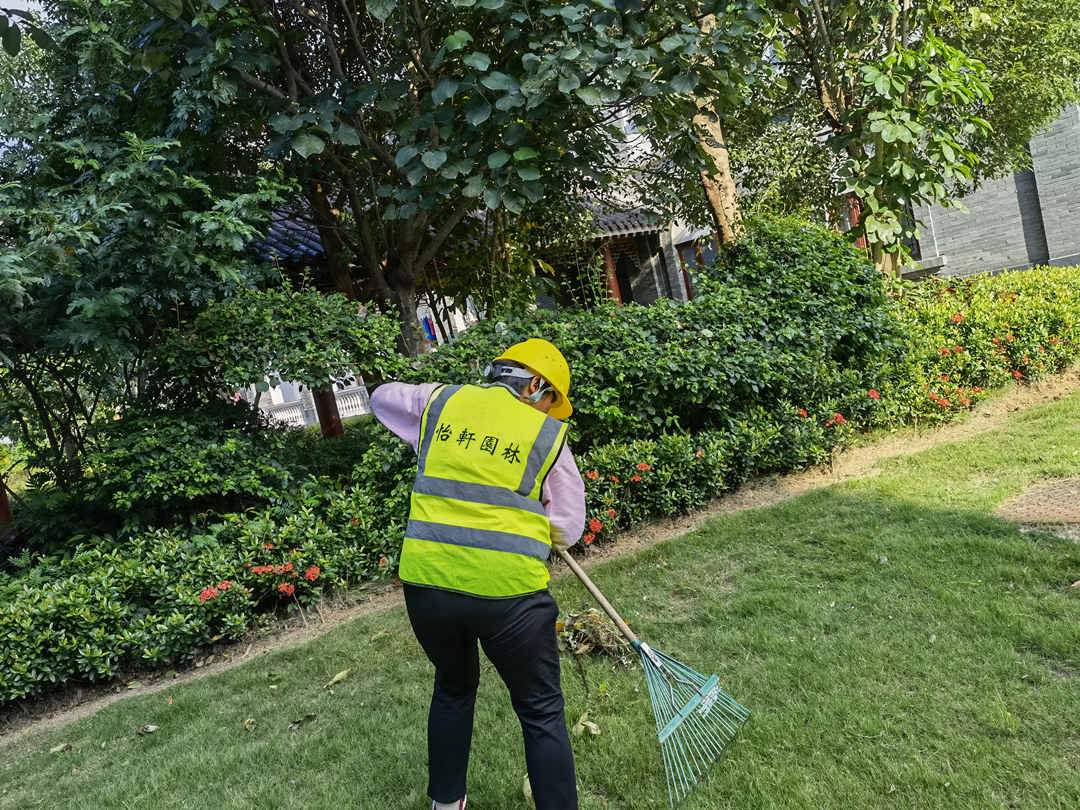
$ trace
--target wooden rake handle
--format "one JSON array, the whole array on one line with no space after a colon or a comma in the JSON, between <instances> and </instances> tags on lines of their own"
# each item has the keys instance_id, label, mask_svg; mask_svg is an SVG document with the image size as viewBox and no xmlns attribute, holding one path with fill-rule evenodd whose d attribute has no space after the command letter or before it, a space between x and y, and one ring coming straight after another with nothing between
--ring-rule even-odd
<instances>
[{"instance_id":1,"label":"wooden rake handle","mask_svg":"<svg viewBox=\"0 0 1080 810\"><path fill-rule=\"evenodd\" d=\"M558 553L562 559L570 568L613 622L625 638L634 645L638 641L637 637L604 596L575 559L565 550L558 549Z\"/></svg>"}]
</instances>

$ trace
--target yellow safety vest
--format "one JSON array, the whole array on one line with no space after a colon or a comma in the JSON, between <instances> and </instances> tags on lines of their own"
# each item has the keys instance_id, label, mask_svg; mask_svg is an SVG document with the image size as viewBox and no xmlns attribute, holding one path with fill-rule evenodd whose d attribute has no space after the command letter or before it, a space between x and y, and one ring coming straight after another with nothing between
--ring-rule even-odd
<instances>
[{"instance_id":1,"label":"yellow safety vest","mask_svg":"<svg viewBox=\"0 0 1080 810\"><path fill-rule=\"evenodd\" d=\"M540 499L541 487L565 440L567 425L527 405L503 386L450 385L437 389L426 407L421 421L417 473L411 498L411 507L398 575L405 582L486 597L508 597L543 590L551 577L545 564L551 549L550 524Z\"/></svg>"}]
</instances>

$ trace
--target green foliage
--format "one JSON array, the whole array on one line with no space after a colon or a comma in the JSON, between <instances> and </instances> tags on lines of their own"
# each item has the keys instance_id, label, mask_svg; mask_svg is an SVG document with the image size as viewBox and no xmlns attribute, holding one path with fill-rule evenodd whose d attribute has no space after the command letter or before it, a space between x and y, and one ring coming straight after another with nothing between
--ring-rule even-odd
<instances>
[{"instance_id":1,"label":"green foliage","mask_svg":"<svg viewBox=\"0 0 1080 810\"><path fill-rule=\"evenodd\" d=\"M518 320L480 323L437 352L424 356L407 379L474 383L486 363L508 345L531 336L545 337L563 350L573 371L573 446L584 449L628 436L650 435L659 431L689 432L727 428L731 420L756 406L771 409L790 404L827 416L839 410L859 409L866 390L876 386L888 357L899 348L899 336L888 299L872 267L840 237L824 228L788 220L751 227L746 239L718 261L712 280L700 280L705 292L685 305L662 299L651 306L606 304L595 310L537 312Z\"/></svg>"},{"instance_id":2,"label":"green foliage","mask_svg":"<svg viewBox=\"0 0 1080 810\"><path fill-rule=\"evenodd\" d=\"M201 510L238 508L275 499L291 485L291 477L280 459L285 441L284 431L268 429L255 411L242 401L190 411L130 415L99 428L95 449L87 459L93 502L104 503L134 524L173 523Z\"/></svg>"},{"instance_id":3,"label":"green foliage","mask_svg":"<svg viewBox=\"0 0 1080 810\"><path fill-rule=\"evenodd\" d=\"M1076 268L1038 267L1026 271L957 279L935 279L915 286L901 285L894 292L903 305L899 311L909 340L903 363L897 363L882 391L882 402L889 404L889 421L943 421L978 401L990 390L1015 382L1035 381L1057 372L1080 357L1080 287Z\"/></svg>"},{"instance_id":4,"label":"green foliage","mask_svg":"<svg viewBox=\"0 0 1080 810\"><path fill-rule=\"evenodd\" d=\"M378 379L393 375L404 360L396 351L397 321L336 294L326 295L310 287L297 290L286 280L278 287L266 290L239 288L231 296L209 304L188 324L175 330L155 353L161 366L156 375L185 385L196 379L215 379L219 386L241 389L253 384L259 393L288 379L316 390L325 387L331 378L343 378L357 373Z\"/></svg>"},{"instance_id":5,"label":"green foliage","mask_svg":"<svg viewBox=\"0 0 1080 810\"><path fill-rule=\"evenodd\" d=\"M536 334L554 337L570 356L574 377L574 452L586 483L587 543L608 541L639 521L686 512L755 475L787 471L825 461L860 429L953 418L993 387L1047 375L1080 358L1080 279L1075 268L1040 268L1020 273L884 287L872 268L836 234L790 220L756 222L745 241L727 252L693 303L534 315L528 320L480 325L422 360L410 376L451 382L476 381L482 364L519 337ZM231 459L215 454L212 437L228 420L197 424L188 417L187 426L148 420L137 433L117 424L116 459L102 465L102 478L124 503L169 502L168 488L207 487L193 497L213 497L215 487L233 487L230 504L205 511L207 502L192 501L186 527L135 528L82 537L62 555L18 559L0 578L0 642L8 655L0 665L0 702L38 692L61 680L107 678L125 666L184 659L213 638L239 636L258 612L289 609L361 580L392 575L397 566L415 466L412 450L371 420L353 427L344 443L314 442L306 430L240 439L237 425Z\"/></svg>"}]
</instances>

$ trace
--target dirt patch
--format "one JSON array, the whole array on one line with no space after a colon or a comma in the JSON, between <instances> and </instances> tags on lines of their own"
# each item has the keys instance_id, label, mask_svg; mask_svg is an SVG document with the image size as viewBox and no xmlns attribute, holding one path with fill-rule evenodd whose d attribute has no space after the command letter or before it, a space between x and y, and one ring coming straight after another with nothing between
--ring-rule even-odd
<instances>
[{"instance_id":1,"label":"dirt patch","mask_svg":"<svg viewBox=\"0 0 1080 810\"><path fill-rule=\"evenodd\" d=\"M1038 481L1019 494L999 506L995 511L995 515L1007 521L1025 524L1076 524L1080 530L1080 478L1055 478Z\"/></svg>"},{"instance_id":2,"label":"dirt patch","mask_svg":"<svg viewBox=\"0 0 1080 810\"><path fill-rule=\"evenodd\" d=\"M967 419L928 430L910 429L838 453L829 464L801 472L751 481L735 492L716 499L692 515L649 522L621 536L615 545L589 547L582 562L585 567L619 556L630 554L650 545L692 531L719 514L770 506L801 494L847 480L877 474L876 466L885 459L912 455L945 443L960 441L1000 427L1012 413L1080 391L1080 366L1032 386L1018 386L977 406ZM212 648L184 670L127 673L108 684L71 686L48 696L0 707L0 746L30 734L61 726L89 715L125 697L157 691L227 669L268 653L305 643L354 618L385 610L404 603L400 587L389 584L369 589L363 597L346 605L325 604L307 612L306 627L298 616L278 623L270 635ZM559 579L573 574L563 565L555 564L552 578ZM140 685L130 690L127 685L137 681Z\"/></svg>"}]
</instances>

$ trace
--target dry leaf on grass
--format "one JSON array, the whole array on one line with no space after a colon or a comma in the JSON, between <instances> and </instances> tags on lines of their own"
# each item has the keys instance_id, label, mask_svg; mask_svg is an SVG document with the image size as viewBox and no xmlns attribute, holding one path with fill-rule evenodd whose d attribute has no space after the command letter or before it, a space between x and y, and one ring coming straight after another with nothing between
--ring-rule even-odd
<instances>
[{"instance_id":1,"label":"dry leaf on grass","mask_svg":"<svg viewBox=\"0 0 1080 810\"><path fill-rule=\"evenodd\" d=\"M589 608L579 612L570 611L564 621L557 622L556 629L568 649L575 655L583 655L595 651L611 657L622 664L629 664L633 662L629 655L630 645L605 614L593 608Z\"/></svg>"},{"instance_id":2,"label":"dry leaf on grass","mask_svg":"<svg viewBox=\"0 0 1080 810\"><path fill-rule=\"evenodd\" d=\"M528 802L530 807L535 808L535 801L532 792L531 786L528 775L526 774L523 780L522 791L524 796Z\"/></svg>"},{"instance_id":3,"label":"dry leaf on grass","mask_svg":"<svg viewBox=\"0 0 1080 810\"><path fill-rule=\"evenodd\" d=\"M309 713L289 724L289 730L296 730L306 723L310 723L316 719L316 715L313 713Z\"/></svg>"},{"instance_id":4,"label":"dry leaf on grass","mask_svg":"<svg viewBox=\"0 0 1080 810\"><path fill-rule=\"evenodd\" d=\"M253 718L248 718L243 722L243 726L246 730L250 732L255 730L256 724L256 720Z\"/></svg>"},{"instance_id":5,"label":"dry leaf on grass","mask_svg":"<svg viewBox=\"0 0 1080 810\"><path fill-rule=\"evenodd\" d=\"M325 684L324 688L329 688L338 683L346 679L352 671L352 668L348 668L337 673Z\"/></svg>"},{"instance_id":6,"label":"dry leaf on grass","mask_svg":"<svg viewBox=\"0 0 1080 810\"><path fill-rule=\"evenodd\" d=\"M586 711L580 717L573 727L571 732L573 736L580 736L584 731L588 730L591 735L596 736L600 734L600 728L596 723L588 719L588 711Z\"/></svg>"},{"instance_id":7,"label":"dry leaf on grass","mask_svg":"<svg viewBox=\"0 0 1080 810\"><path fill-rule=\"evenodd\" d=\"M140 735L146 735L154 733L159 730L159 726L152 724L146 724L139 728L138 733Z\"/></svg>"}]
</instances>

